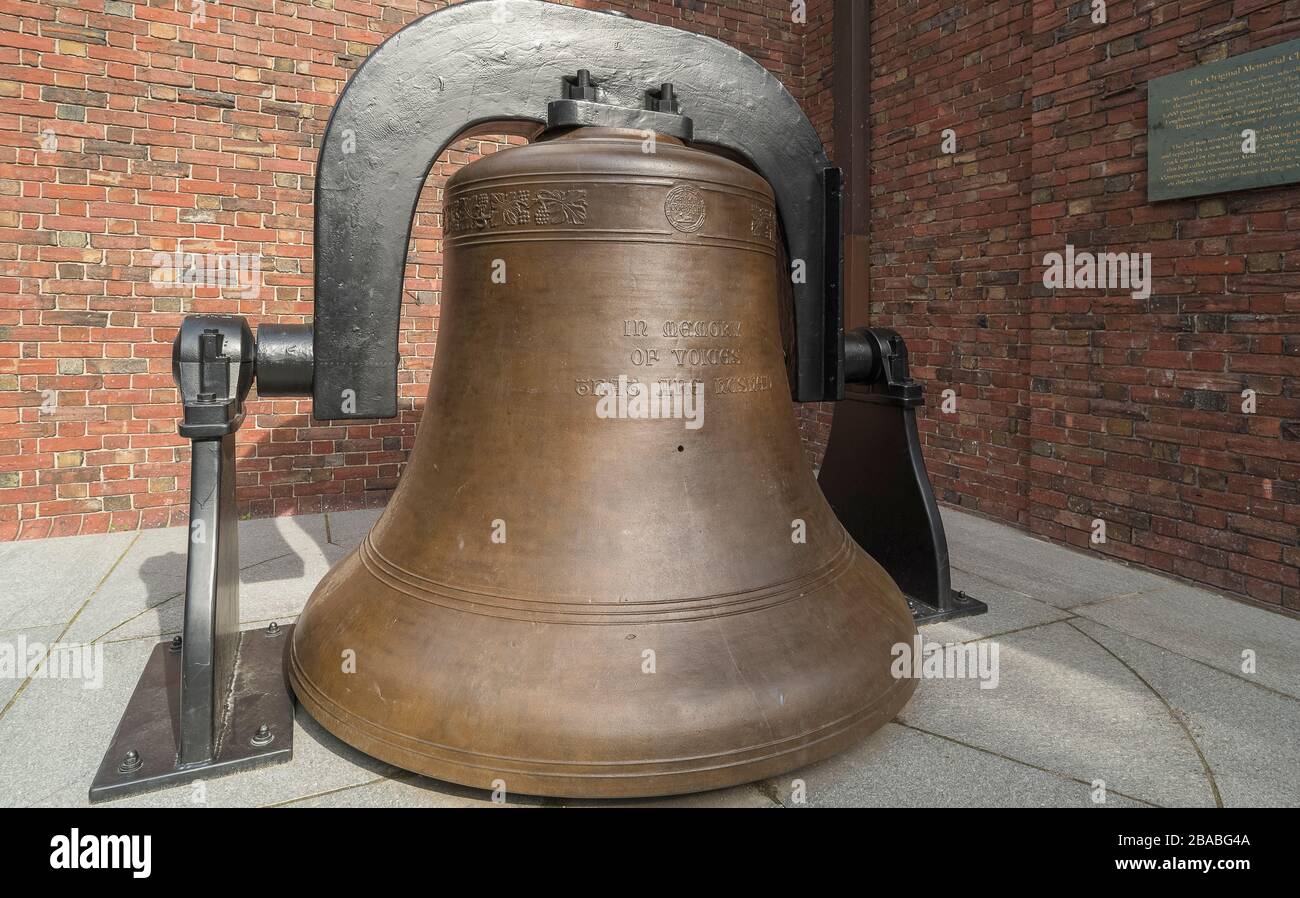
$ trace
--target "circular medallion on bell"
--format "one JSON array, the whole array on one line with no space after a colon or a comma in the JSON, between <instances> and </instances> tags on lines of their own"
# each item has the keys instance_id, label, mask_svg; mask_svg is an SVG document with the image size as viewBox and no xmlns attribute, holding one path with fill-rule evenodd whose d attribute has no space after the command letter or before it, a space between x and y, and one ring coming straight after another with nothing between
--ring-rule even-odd
<instances>
[{"instance_id":1,"label":"circular medallion on bell","mask_svg":"<svg viewBox=\"0 0 1300 898\"><path fill-rule=\"evenodd\" d=\"M687 184L674 187L669 193L665 201L665 214L670 224L679 231L690 233L698 231L703 225L706 215L706 208L703 194L697 187Z\"/></svg>"}]
</instances>

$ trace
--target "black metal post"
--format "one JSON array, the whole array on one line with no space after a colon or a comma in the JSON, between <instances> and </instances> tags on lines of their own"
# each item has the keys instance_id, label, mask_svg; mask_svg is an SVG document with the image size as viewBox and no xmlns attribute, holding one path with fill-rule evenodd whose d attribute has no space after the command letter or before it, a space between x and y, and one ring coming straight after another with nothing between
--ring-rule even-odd
<instances>
[{"instance_id":1,"label":"black metal post","mask_svg":"<svg viewBox=\"0 0 1300 898\"><path fill-rule=\"evenodd\" d=\"M181 720L178 762L183 765L213 761L227 710L224 700L232 685L239 635L237 511L235 506L234 433L217 438L194 440L192 447L190 515L181 675Z\"/></svg>"},{"instance_id":2,"label":"black metal post","mask_svg":"<svg viewBox=\"0 0 1300 898\"><path fill-rule=\"evenodd\" d=\"M244 419L243 401L252 385L256 349L245 320L231 316L192 316L184 320L174 346L173 371L180 389L184 416L179 432L192 440L190 523L188 533L183 635L155 646L89 791L90 801L108 800L156 788L289 760L292 756L293 701L283 670L283 654L291 627L274 624L263 630L239 631L238 523L235 490L235 434ZM276 351L267 357L268 380L286 389L303 380L301 358L311 359L305 332L282 329Z\"/></svg>"},{"instance_id":3,"label":"black metal post","mask_svg":"<svg viewBox=\"0 0 1300 898\"><path fill-rule=\"evenodd\" d=\"M952 589L946 534L925 466L916 421L916 409L923 404L922 386L908 375L906 344L893 330L863 328L846 335L846 386L844 399L837 404L818 482L841 522L858 544L882 565L904 593L918 623L972 615L988 611L984 603Z\"/></svg>"}]
</instances>

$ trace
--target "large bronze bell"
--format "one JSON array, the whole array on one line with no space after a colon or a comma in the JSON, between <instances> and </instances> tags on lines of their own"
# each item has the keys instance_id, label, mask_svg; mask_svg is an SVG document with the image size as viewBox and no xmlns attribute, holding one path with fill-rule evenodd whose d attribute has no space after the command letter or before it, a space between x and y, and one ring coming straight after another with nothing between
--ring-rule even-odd
<instances>
[{"instance_id":1,"label":"large bronze bell","mask_svg":"<svg viewBox=\"0 0 1300 898\"><path fill-rule=\"evenodd\" d=\"M413 771L473 786L553 796L650 796L710 789L776 775L833 754L881 726L905 704L916 682L890 673L896 647L913 645L914 621L980 613L984 605L952 590L943 528L924 466L916 422L922 387L908 376L905 342L886 328L843 332L841 178L796 100L757 62L713 39L638 20L530 0L453 4L408 25L371 53L338 100L321 144L316 173L314 320L250 328L240 316L187 315L173 345L183 415L178 431L193 442L184 638L155 646L89 790L96 801L291 759L294 725L292 694L330 731L367 753ZM444 298L434 371L409 466L373 532L317 586L296 624L239 631L235 442L247 395L311 395L317 420L380 419L397 414L397 348L406 250L419 191L433 163L459 136L508 132L535 139L460 169L443 192ZM803 458L790 397L839 403L819 481Z\"/></svg>"},{"instance_id":2,"label":"large bronze bell","mask_svg":"<svg viewBox=\"0 0 1300 898\"><path fill-rule=\"evenodd\" d=\"M363 543L321 581L299 619L289 656L293 689L312 716L345 741L399 767L467 785L554 796L651 796L728 786L792 770L837 752L887 722L908 700L916 681L890 676L891 646L911 642L915 630L906 601L890 577L850 539L824 498L804 457L791 411L779 329L774 195L764 179L736 163L659 136L648 153L645 132L582 128L477 160L451 177L445 193L445 296L433 375L410 463L387 509ZM654 384L702 389L701 417L599 417L597 405L622 379L631 393Z\"/></svg>"}]
</instances>

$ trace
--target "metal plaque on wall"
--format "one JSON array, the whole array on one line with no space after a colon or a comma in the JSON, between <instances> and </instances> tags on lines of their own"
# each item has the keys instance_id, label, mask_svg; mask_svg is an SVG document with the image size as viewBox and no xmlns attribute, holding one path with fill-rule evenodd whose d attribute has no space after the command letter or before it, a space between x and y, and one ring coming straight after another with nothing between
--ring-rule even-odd
<instances>
[{"instance_id":1,"label":"metal plaque on wall","mask_svg":"<svg viewBox=\"0 0 1300 898\"><path fill-rule=\"evenodd\" d=\"M1300 39L1189 69L1148 82L1148 201L1154 201L1271 186L1300 181Z\"/></svg>"}]
</instances>

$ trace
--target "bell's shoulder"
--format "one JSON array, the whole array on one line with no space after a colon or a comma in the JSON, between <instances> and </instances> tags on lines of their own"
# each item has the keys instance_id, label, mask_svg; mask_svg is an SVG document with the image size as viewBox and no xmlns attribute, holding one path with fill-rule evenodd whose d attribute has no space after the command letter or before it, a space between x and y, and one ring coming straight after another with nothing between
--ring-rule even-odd
<instances>
[{"instance_id":1,"label":"bell's shoulder","mask_svg":"<svg viewBox=\"0 0 1300 898\"><path fill-rule=\"evenodd\" d=\"M514 178L555 177L578 179L585 175L619 178L655 178L712 183L737 187L773 199L773 192L765 179L744 165L718 154L670 140L654 140L645 132L590 128L556 138L507 148L481 157L456 171L447 181L446 190L479 189L505 183Z\"/></svg>"}]
</instances>

